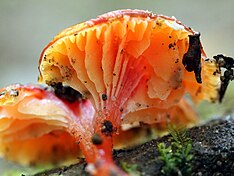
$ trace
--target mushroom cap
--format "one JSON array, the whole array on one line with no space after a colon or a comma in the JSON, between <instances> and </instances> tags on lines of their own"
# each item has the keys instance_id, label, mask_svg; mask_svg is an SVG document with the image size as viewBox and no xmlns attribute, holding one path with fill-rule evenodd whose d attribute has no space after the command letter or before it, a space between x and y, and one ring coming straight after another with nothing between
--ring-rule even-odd
<instances>
[{"instance_id":1,"label":"mushroom cap","mask_svg":"<svg viewBox=\"0 0 234 176\"><path fill-rule=\"evenodd\" d=\"M202 100L217 101L219 96L218 91L220 82L218 74L213 74L217 68L215 61L206 57L205 53L200 45L201 58L196 58L201 65L201 76L202 84L198 83L194 75L191 70L187 71L183 62L183 57L188 51L190 45L189 37L196 34L191 28L187 27L174 18L153 14L152 12L140 10L119 10L104 14L96 18L73 26L62 31L46 46L41 55L39 63L40 81L49 84L61 82L70 86L82 93L83 96L89 98L97 110L113 110L121 112L121 118L128 117L135 112L143 112L148 111L149 118L155 118L155 111L161 110L166 111L179 103L184 94L188 92L194 100L198 102Z\"/></svg>"},{"instance_id":2,"label":"mushroom cap","mask_svg":"<svg viewBox=\"0 0 234 176\"><path fill-rule=\"evenodd\" d=\"M12 161L25 165L30 165L52 163L56 164L67 159L74 159L80 152L75 139L69 132L69 127L72 116L70 110L64 106L64 103L59 99L49 90L45 90L45 87L33 85L28 85L26 86L18 84L14 84L0 90L0 156Z\"/></svg>"}]
</instances>

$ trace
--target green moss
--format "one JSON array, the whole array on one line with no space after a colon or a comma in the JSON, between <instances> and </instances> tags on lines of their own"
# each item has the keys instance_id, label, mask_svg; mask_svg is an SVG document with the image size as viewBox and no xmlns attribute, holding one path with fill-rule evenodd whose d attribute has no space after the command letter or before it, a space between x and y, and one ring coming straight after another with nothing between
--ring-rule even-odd
<instances>
[{"instance_id":1,"label":"green moss","mask_svg":"<svg viewBox=\"0 0 234 176\"><path fill-rule=\"evenodd\" d=\"M182 129L176 130L175 128L171 128L170 131L172 137L170 138L171 142L169 146L167 146L163 143L159 143L158 145L159 157L163 162L164 164L161 170L162 174L165 175L174 175L185 176L190 175L192 169L191 162L193 155L191 154L192 144L191 139L187 137L186 130Z\"/></svg>"},{"instance_id":2,"label":"green moss","mask_svg":"<svg viewBox=\"0 0 234 176\"><path fill-rule=\"evenodd\" d=\"M131 176L140 176L140 172L138 170L138 165L136 164L132 164L131 162L131 164L126 162L122 162L124 161L120 162L120 164L123 170Z\"/></svg>"}]
</instances>

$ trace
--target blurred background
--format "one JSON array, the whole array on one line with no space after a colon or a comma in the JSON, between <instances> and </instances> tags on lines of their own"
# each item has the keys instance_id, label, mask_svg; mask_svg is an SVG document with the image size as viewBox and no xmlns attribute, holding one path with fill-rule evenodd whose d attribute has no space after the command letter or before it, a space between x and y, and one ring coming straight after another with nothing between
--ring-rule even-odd
<instances>
[{"instance_id":1,"label":"blurred background","mask_svg":"<svg viewBox=\"0 0 234 176\"><path fill-rule=\"evenodd\" d=\"M139 0L49 0L10 0L0 0L0 87L6 86L12 83L34 83L37 81L38 71L37 67L40 54L45 45L59 32L63 29L79 22L85 21L96 16L112 10L123 9L127 8L149 10L155 13L170 16L174 16L184 24L191 27L196 31L201 32L201 38L203 45L208 57L221 53L230 56L234 56L234 51L233 47L234 37L233 33L234 29L234 20L233 16L234 0L226 0L222 1L218 0ZM203 116L217 116L222 113L232 109L233 105L234 91L233 84L228 90L224 101L224 105L214 105L201 104L198 108ZM10 164L0 160L0 176ZM17 170L17 166L12 167Z\"/></svg>"}]
</instances>

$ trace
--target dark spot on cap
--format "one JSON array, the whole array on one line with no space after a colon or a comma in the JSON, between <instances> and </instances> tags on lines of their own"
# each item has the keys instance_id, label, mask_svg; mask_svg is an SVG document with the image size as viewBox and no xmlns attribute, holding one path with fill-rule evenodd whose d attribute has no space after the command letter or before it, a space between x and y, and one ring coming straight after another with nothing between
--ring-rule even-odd
<instances>
[{"instance_id":1,"label":"dark spot on cap","mask_svg":"<svg viewBox=\"0 0 234 176\"><path fill-rule=\"evenodd\" d=\"M120 112L123 112L123 108L120 108Z\"/></svg>"},{"instance_id":2,"label":"dark spot on cap","mask_svg":"<svg viewBox=\"0 0 234 176\"><path fill-rule=\"evenodd\" d=\"M81 93L80 93L74 89L68 86L63 86L62 83L53 83L49 85L54 88L54 92L56 96L71 103L76 101L80 101L82 98L82 97Z\"/></svg>"},{"instance_id":3,"label":"dark spot on cap","mask_svg":"<svg viewBox=\"0 0 234 176\"><path fill-rule=\"evenodd\" d=\"M10 96L15 97L19 96L19 91L15 89L11 89L9 93Z\"/></svg>"},{"instance_id":4,"label":"dark spot on cap","mask_svg":"<svg viewBox=\"0 0 234 176\"><path fill-rule=\"evenodd\" d=\"M6 94L6 92L4 91L2 92L0 92L0 96L2 96Z\"/></svg>"},{"instance_id":5,"label":"dark spot on cap","mask_svg":"<svg viewBox=\"0 0 234 176\"><path fill-rule=\"evenodd\" d=\"M141 104L140 103L136 103L136 104L137 107L141 107Z\"/></svg>"},{"instance_id":6,"label":"dark spot on cap","mask_svg":"<svg viewBox=\"0 0 234 176\"><path fill-rule=\"evenodd\" d=\"M168 47L170 50L173 46L171 42L168 46Z\"/></svg>"},{"instance_id":7,"label":"dark spot on cap","mask_svg":"<svg viewBox=\"0 0 234 176\"><path fill-rule=\"evenodd\" d=\"M92 136L91 140L94 145L101 145L103 141L102 140L102 139L99 134L95 133L92 135Z\"/></svg>"},{"instance_id":8,"label":"dark spot on cap","mask_svg":"<svg viewBox=\"0 0 234 176\"><path fill-rule=\"evenodd\" d=\"M113 126L112 122L108 120L104 120L103 124L102 122L102 127L101 132L105 134L107 136L111 136L113 132Z\"/></svg>"},{"instance_id":9,"label":"dark spot on cap","mask_svg":"<svg viewBox=\"0 0 234 176\"><path fill-rule=\"evenodd\" d=\"M175 41L174 43L170 43L168 46L169 49L174 48L176 45Z\"/></svg>"},{"instance_id":10,"label":"dark spot on cap","mask_svg":"<svg viewBox=\"0 0 234 176\"><path fill-rule=\"evenodd\" d=\"M106 94L102 94L102 100L105 101L107 100L107 95Z\"/></svg>"},{"instance_id":11,"label":"dark spot on cap","mask_svg":"<svg viewBox=\"0 0 234 176\"><path fill-rule=\"evenodd\" d=\"M193 71L195 75L196 80L198 83L202 83L201 74L201 48L200 37L200 33L196 33L193 35L189 35L189 48L187 52L187 53L184 54L182 62L185 68L188 72L192 72Z\"/></svg>"}]
</instances>

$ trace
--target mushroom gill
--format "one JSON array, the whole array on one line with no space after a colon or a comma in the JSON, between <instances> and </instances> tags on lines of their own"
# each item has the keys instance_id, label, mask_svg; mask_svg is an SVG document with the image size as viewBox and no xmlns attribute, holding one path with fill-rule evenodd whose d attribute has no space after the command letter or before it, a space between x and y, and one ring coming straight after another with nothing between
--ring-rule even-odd
<instances>
[{"instance_id":1,"label":"mushroom gill","mask_svg":"<svg viewBox=\"0 0 234 176\"><path fill-rule=\"evenodd\" d=\"M167 121L168 122L175 117L185 119L184 124L195 119L189 118L189 114L187 110L189 105L182 100L185 93L189 93L194 101L198 102L202 100L215 101L219 99L220 73L213 74L217 69L217 65L215 59L208 59L202 48L200 41L200 35L184 25L176 19L160 15L156 15L148 11L136 10L117 10L119 11L110 12L91 20L76 25L64 30L59 34L46 46L41 55L39 63L40 81L52 85L55 83L61 83L68 85L77 90L86 98L90 99L96 111L95 117L93 121L93 128L94 132L92 137L99 138L98 144L90 140L83 150L87 160L94 169L90 172L94 174L103 169L105 164L113 162L111 157L112 147L112 136L118 133L122 122L127 124L131 122L158 123ZM110 171L112 167L110 167L106 170ZM89 154L91 151L94 155Z\"/></svg>"},{"instance_id":2,"label":"mushroom gill","mask_svg":"<svg viewBox=\"0 0 234 176\"><path fill-rule=\"evenodd\" d=\"M48 163L57 164L64 161L75 158L80 155L80 149L77 143L77 141L73 134L75 122L76 126L75 132L84 133L88 136L87 128L89 128L90 123L86 123L78 128L79 124L92 118L94 114L94 108L88 100L74 100L73 102L69 102L61 98L62 94L56 95L54 90L50 88L36 85L26 85L14 84L1 89L0 90L0 156L12 161L25 165L44 165Z\"/></svg>"}]
</instances>

